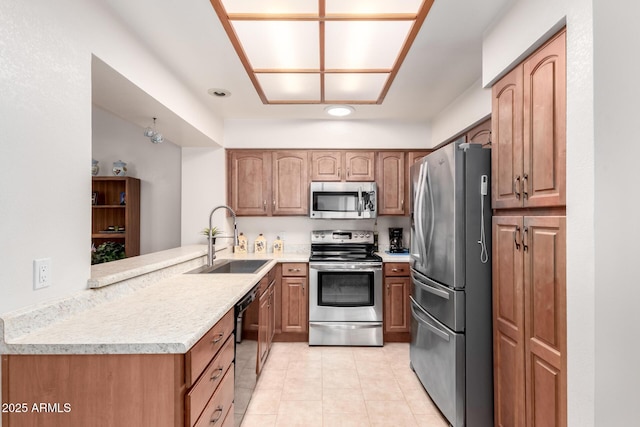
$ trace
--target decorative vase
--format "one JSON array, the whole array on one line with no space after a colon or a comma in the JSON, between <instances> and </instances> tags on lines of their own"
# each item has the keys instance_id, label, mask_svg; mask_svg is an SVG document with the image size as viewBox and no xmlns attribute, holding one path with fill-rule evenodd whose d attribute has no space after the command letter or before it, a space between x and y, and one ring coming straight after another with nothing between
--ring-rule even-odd
<instances>
[{"instance_id":1,"label":"decorative vase","mask_svg":"<svg viewBox=\"0 0 640 427\"><path fill-rule=\"evenodd\" d=\"M113 166L112 170L114 175L117 176L126 176L127 169L126 168L126 163L121 161L122 160L117 160L119 161L113 162Z\"/></svg>"},{"instance_id":2,"label":"decorative vase","mask_svg":"<svg viewBox=\"0 0 640 427\"><path fill-rule=\"evenodd\" d=\"M97 176L99 171L99 168L98 161L94 159L92 159L92 163L91 172L92 176Z\"/></svg>"}]
</instances>

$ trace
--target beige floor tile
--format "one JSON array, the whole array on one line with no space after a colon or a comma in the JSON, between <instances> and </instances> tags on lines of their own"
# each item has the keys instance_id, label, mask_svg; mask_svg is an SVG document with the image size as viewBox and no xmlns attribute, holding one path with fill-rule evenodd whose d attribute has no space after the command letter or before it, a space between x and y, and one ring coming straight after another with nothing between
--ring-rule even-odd
<instances>
[{"instance_id":1,"label":"beige floor tile","mask_svg":"<svg viewBox=\"0 0 640 427\"><path fill-rule=\"evenodd\" d=\"M354 388L345 388L342 387L338 388L323 388L323 400L339 399L347 401L364 401L364 397L362 391L360 387Z\"/></svg>"},{"instance_id":2,"label":"beige floor tile","mask_svg":"<svg viewBox=\"0 0 640 427\"><path fill-rule=\"evenodd\" d=\"M282 401L279 407L277 420L276 421L276 426L298 426L305 427L322 426L322 401Z\"/></svg>"},{"instance_id":3,"label":"beige floor tile","mask_svg":"<svg viewBox=\"0 0 640 427\"><path fill-rule=\"evenodd\" d=\"M273 389L282 390L286 376L287 370L265 369L261 372L256 385L256 389Z\"/></svg>"},{"instance_id":4,"label":"beige floor tile","mask_svg":"<svg viewBox=\"0 0 640 427\"><path fill-rule=\"evenodd\" d=\"M395 379L381 379L361 378L360 380L364 399L370 401L404 401L404 396Z\"/></svg>"},{"instance_id":5,"label":"beige floor tile","mask_svg":"<svg viewBox=\"0 0 640 427\"><path fill-rule=\"evenodd\" d=\"M334 414L329 414L325 413L323 416L323 427L369 427L370 425L368 418L366 413L361 416L353 416L353 414L342 414L338 413Z\"/></svg>"},{"instance_id":6,"label":"beige floor tile","mask_svg":"<svg viewBox=\"0 0 640 427\"><path fill-rule=\"evenodd\" d=\"M404 401L367 401L366 405L371 427L372 426L378 426L382 427L395 426L416 426L417 424L416 420L410 410L409 406Z\"/></svg>"},{"instance_id":7,"label":"beige floor tile","mask_svg":"<svg viewBox=\"0 0 640 427\"><path fill-rule=\"evenodd\" d=\"M322 400L322 378L307 378L287 377L285 380L281 400L297 400L318 401Z\"/></svg>"},{"instance_id":8,"label":"beige floor tile","mask_svg":"<svg viewBox=\"0 0 640 427\"><path fill-rule=\"evenodd\" d=\"M334 351L332 352L323 352L322 359L322 368L326 370L343 370L347 369L352 370L356 370L356 365L354 357L352 352L338 352Z\"/></svg>"},{"instance_id":9,"label":"beige floor tile","mask_svg":"<svg viewBox=\"0 0 640 427\"><path fill-rule=\"evenodd\" d=\"M241 427L272 427L276 425L276 421L277 415L246 414L242 421Z\"/></svg>"},{"instance_id":10,"label":"beige floor tile","mask_svg":"<svg viewBox=\"0 0 640 427\"><path fill-rule=\"evenodd\" d=\"M330 414L352 414L358 416L366 416L367 414L366 406L364 400L348 400L336 397L323 397L323 415Z\"/></svg>"},{"instance_id":11,"label":"beige floor tile","mask_svg":"<svg viewBox=\"0 0 640 427\"><path fill-rule=\"evenodd\" d=\"M256 389L247 408L247 414L260 414L264 415L273 414L277 415L281 400L281 390L261 389Z\"/></svg>"},{"instance_id":12,"label":"beige floor tile","mask_svg":"<svg viewBox=\"0 0 640 427\"><path fill-rule=\"evenodd\" d=\"M287 378L322 378L322 362L319 360L312 360L310 361L290 361L287 369L286 374Z\"/></svg>"},{"instance_id":13,"label":"beige floor tile","mask_svg":"<svg viewBox=\"0 0 640 427\"><path fill-rule=\"evenodd\" d=\"M449 427L449 424L444 417L438 414L436 415L414 415L415 418L419 427Z\"/></svg>"},{"instance_id":14,"label":"beige floor tile","mask_svg":"<svg viewBox=\"0 0 640 427\"><path fill-rule=\"evenodd\" d=\"M360 388L361 386L357 371L350 369L324 369L322 377L323 382L321 386L325 389L344 388Z\"/></svg>"},{"instance_id":15,"label":"beige floor tile","mask_svg":"<svg viewBox=\"0 0 640 427\"><path fill-rule=\"evenodd\" d=\"M373 379L377 378L386 379L394 379L394 372L390 368L388 364L382 360L368 360L366 361L359 361L356 363L356 367L358 374L361 378L369 378Z\"/></svg>"}]
</instances>

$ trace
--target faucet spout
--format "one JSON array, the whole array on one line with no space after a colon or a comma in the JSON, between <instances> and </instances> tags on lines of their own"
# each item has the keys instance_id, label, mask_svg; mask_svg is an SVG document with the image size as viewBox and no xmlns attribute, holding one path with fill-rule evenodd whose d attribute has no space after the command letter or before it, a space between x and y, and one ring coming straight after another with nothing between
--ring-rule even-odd
<instances>
[{"instance_id":1,"label":"faucet spout","mask_svg":"<svg viewBox=\"0 0 640 427\"><path fill-rule=\"evenodd\" d=\"M216 257L215 252L215 246L213 242L212 223L212 218L215 211L222 208L227 209L231 214L233 218L234 232L233 236L234 242L233 247L238 245L237 219L235 211L230 207L226 205L220 205L212 209L209 216L209 235L207 265L212 267L213 262ZM231 237L229 236L221 236L220 238Z\"/></svg>"}]
</instances>

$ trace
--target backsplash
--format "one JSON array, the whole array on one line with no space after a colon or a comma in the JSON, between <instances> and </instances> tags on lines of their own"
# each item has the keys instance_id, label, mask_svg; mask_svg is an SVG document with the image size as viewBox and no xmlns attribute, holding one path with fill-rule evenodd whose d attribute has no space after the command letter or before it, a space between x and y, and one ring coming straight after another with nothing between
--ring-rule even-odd
<instances>
[{"instance_id":1,"label":"backsplash","mask_svg":"<svg viewBox=\"0 0 640 427\"><path fill-rule=\"evenodd\" d=\"M378 237L379 250L383 251L389 249L389 227L403 227L403 240L405 248L409 246L410 226L409 217L387 216L380 217L376 220L318 220L305 217L287 217L241 217L237 218L238 231L244 233L248 240L250 252L253 252L253 243L261 232L267 240L268 253L273 252L273 242L279 236L284 242L284 253L308 253L310 249L310 235L313 230L331 230L335 229L346 230L369 230L378 231Z\"/></svg>"}]
</instances>

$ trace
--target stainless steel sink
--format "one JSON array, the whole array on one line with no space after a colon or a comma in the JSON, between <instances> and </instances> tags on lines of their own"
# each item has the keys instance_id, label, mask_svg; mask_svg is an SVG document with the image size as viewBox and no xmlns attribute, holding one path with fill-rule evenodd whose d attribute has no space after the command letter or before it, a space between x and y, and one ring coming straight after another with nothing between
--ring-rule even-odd
<instances>
[{"instance_id":1,"label":"stainless steel sink","mask_svg":"<svg viewBox=\"0 0 640 427\"><path fill-rule=\"evenodd\" d=\"M270 261L268 260L223 260L216 262L210 267L206 265L190 271L186 274L254 274L267 263Z\"/></svg>"}]
</instances>

